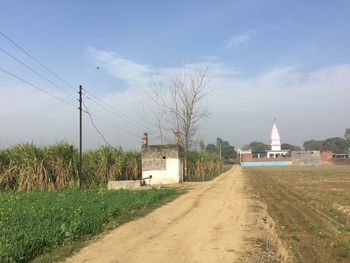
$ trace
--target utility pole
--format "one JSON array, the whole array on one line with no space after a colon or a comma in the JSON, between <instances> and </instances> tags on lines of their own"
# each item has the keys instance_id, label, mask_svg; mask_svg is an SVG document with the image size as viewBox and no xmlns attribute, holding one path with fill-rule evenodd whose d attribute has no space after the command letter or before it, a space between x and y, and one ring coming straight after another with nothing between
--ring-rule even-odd
<instances>
[{"instance_id":1,"label":"utility pole","mask_svg":"<svg viewBox=\"0 0 350 263\"><path fill-rule=\"evenodd\" d=\"M82 89L83 89L81 84L79 87L79 121L80 125L79 126L80 130L79 143L79 172L78 183L78 187L81 188L82 174L82 137Z\"/></svg>"}]
</instances>

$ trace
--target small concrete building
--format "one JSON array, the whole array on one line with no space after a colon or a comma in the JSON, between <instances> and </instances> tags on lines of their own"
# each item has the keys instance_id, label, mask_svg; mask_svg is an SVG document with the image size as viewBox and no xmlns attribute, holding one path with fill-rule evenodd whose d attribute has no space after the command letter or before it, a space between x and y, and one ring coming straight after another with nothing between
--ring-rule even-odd
<instances>
[{"instance_id":1,"label":"small concrete building","mask_svg":"<svg viewBox=\"0 0 350 263\"><path fill-rule=\"evenodd\" d=\"M179 183L183 181L183 149L179 142L179 136L180 135L176 134L175 144L161 145L148 145L148 134L145 132L142 141L142 147L141 151L142 161L142 179L148 178L152 176L150 183L153 184L168 184Z\"/></svg>"},{"instance_id":2,"label":"small concrete building","mask_svg":"<svg viewBox=\"0 0 350 263\"><path fill-rule=\"evenodd\" d=\"M292 151L292 164L295 165L319 165L321 161L320 156L320 151Z\"/></svg>"}]
</instances>

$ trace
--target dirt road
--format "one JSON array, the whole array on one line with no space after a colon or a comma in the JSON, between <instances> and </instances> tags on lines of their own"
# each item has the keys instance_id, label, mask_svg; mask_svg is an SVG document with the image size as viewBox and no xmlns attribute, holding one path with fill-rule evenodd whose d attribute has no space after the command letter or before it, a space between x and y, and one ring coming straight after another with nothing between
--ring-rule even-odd
<instances>
[{"instance_id":1,"label":"dirt road","mask_svg":"<svg viewBox=\"0 0 350 263\"><path fill-rule=\"evenodd\" d=\"M184 184L192 190L173 201L144 217L123 225L112 231L102 238L84 248L72 257L64 262L177 262L234 262L239 258L243 251L247 220L248 204L244 180L240 167L235 167L210 182Z\"/></svg>"}]
</instances>

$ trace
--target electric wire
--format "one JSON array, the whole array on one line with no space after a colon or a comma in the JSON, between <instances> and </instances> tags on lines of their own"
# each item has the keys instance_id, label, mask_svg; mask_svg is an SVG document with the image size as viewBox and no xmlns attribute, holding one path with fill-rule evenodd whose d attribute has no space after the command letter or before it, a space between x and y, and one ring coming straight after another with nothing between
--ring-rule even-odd
<instances>
[{"instance_id":1,"label":"electric wire","mask_svg":"<svg viewBox=\"0 0 350 263\"><path fill-rule=\"evenodd\" d=\"M75 108L77 108L76 106L69 102L47 91L46 90L39 87L31 83L16 75L15 74L8 71L0 67L0 71L1 71L15 78L40 91L58 100Z\"/></svg>"},{"instance_id":2,"label":"electric wire","mask_svg":"<svg viewBox=\"0 0 350 263\"><path fill-rule=\"evenodd\" d=\"M72 94L68 92L63 88L58 85L47 78L40 73L35 70L26 64L16 57L12 55L12 54L0 47L0 51L1 51L19 63L28 69L35 74L39 76L57 88L66 94L70 96L75 99L77 99Z\"/></svg>"},{"instance_id":3,"label":"electric wire","mask_svg":"<svg viewBox=\"0 0 350 263\"><path fill-rule=\"evenodd\" d=\"M89 112L91 116L109 125L114 128L122 131L137 138L139 138L139 136L134 133L129 131L114 124L109 121L106 120L96 115L91 113L92 112ZM87 114L88 114L85 110L84 112Z\"/></svg>"},{"instance_id":4,"label":"electric wire","mask_svg":"<svg viewBox=\"0 0 350 263\"><path fill-rule=\"evenodd\" d=\"M0 35L1 35L5 38L15 46L32 59L38 64L49 72L54 76L61 81L67 86L76 92L78 92L72 85L67 82L52 70L37 59L13 40L5 34L4 33L0 31Z\"/></svg>"},{"instance_id":5,"label":"electric wire","mask_svg":"<svg viewBox=\"0 0 350 263\"><path fill-rule=\"evenodd\" d=\"M86 93L89 94L90 94L90 96L86 96L86 98L92 101L96 104L113 114L123 119L132 125L138 128L149 130L147 129L149 128L142 124L138 124L138 122L129 116L120 111L116 109L88 91L86 89Z\"/></svg>"},{"instance_id":6,"label":"electric wire","mask_svg":"<svg viewBox=\"0 0 350 263\"><path fill-rule=\"evenodd\" d=\"M117 126L110 122L100 117L90 113L94 118L99 120L115 128L124 132L137 138L140 137L134 133L127 130L118 126Z\"/></svg>"},{"instance_id":7,"label":"electric wire","mask_svg":"<svg viewBox=\"0 0 350 263\"><path fill-rule=\"evenodd\" d=\"M109 147L113 147L106 139L104 135L98 128L95 124L92 117L90 112L85 103L84 102L83 100L82 102L85 109L85 111L84 112L88 114L89 118L91 123L95 129L99 134L104 141Z\"/></svg>"},{"instance_id":8,"label":"electric wire","mask_svg":"<svg viewBox=\"0 0 350 263\"><path fill-rule=\"evenodd\" d=\"M4 33L0 31L0 34L20 50L28 56L38 64L45 69L71 89L78 92L75 88L56 73L37 59L26 50ZM85 90L93 99L89 97L87 98L99 105L107 110L108 107L110 112L112 112L135 126L144 128L149 129L144 125L139 125L137 121L131 118L125 114L109 105L100 99L96 96L86 90ZM0 69L4 72L8 74L41 91L59 100L76 108L78 108L70 103L50 93L45 90L38 87L19 77L14 74L7 71L1 68ZM117 129L121 130L138 138L139 136L127 130L117 126L97 116L90 113L90 115L104 122ZM96 100L101 102L97 103ZM101 106L103 104L106 106ZM16 59L18 62L20 61Z\"/></svg>"},{"instance_id":9,"label":"electric wire","mask_svg":"<svg viewBox=\"0 0 350 263\"><path fill-rule=\"evenodd\" d=\"M129 119L113 111L101 103L100 103L97 101L88 96L86 96L86 100L87 99L93 102L103 108L107 111L121 118L126 121L130 124L134 126L135 127L143 129L144 127L141 126L136 124Z\"/></svg>"}]
</instances>

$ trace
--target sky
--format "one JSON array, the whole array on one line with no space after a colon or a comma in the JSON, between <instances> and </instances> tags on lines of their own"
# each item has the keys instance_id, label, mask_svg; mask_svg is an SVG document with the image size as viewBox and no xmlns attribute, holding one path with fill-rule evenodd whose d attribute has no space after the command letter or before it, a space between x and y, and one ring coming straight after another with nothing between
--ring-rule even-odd
<instances>
[{"instance_id":1,"label":"sky","mask_svg":"<svg viewBox=\"0 0 350 263\"><path fill-rule=\"evenodd\" d=\"M286 0L176 1L62 1L34 0L30 1L0 0L0 31L61 78L63 82L39 65L0 34L0 68L6 71L0 71L0 147L8 147L18 143L31 142L43 145L65 140L77 145L79 132L77 90L80 84L85 89L84 100L100 133L92 125L88 115L84 113L84 149L92 149L106 143L99 133L111 144L138 151L143 132L150 132L150 143L158 143L157 136L150 114L151 103L149 99L150 81L153 73L158 72L165 79L178 70L186 68L207 68L212 91L202 102L210 112L209 117L201 121L197 138L203 140L206 144L215 142L217 137L227 140L237 148L252 141L268 143L273 121L275 117L282 142L300 145L308 139L322 139L338 136L343 137L345 129L350 127L350 51L350 1L344 0ZM96 99L114 108L104 108L96 103ZM12 75L32 84L25 83Z\"/></svg>"}]
</instances>

